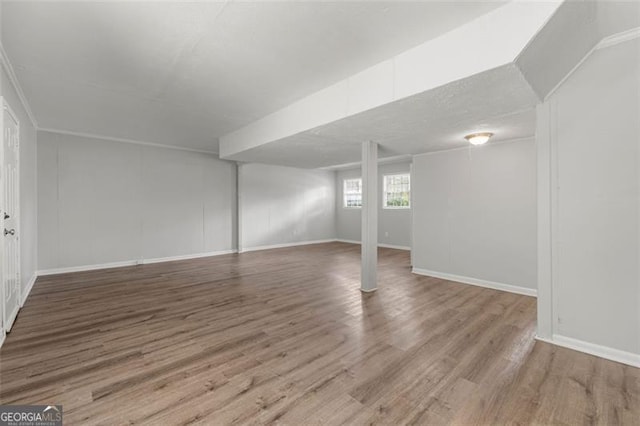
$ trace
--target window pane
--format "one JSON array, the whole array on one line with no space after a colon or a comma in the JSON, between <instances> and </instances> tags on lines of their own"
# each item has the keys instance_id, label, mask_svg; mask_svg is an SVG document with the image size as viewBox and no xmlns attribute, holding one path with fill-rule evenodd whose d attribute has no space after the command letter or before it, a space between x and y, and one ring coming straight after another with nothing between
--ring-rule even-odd
<instances>
[{"instance_id":1,"label":"window pane","mask_svg":"<svg viewBox=\"0 0 640 426\"><path fill-rule=\"evenodd\" d=\"M360 178L356 179L345 179L343 187L344 197L343 207L362 207L362 182Z\"/></svg>"},{"instance_id":2,"label":"window pane","mask_svg":"<svg viewBox=\"0 0 640 426\"><path fill-rule=\"evenodd\" d=\"M384 176L384 190L383 194L385 207L404 208L410 207L410 178L409 174L399 174L395 175L390 175Z\"/></svg>"}]
</instances>

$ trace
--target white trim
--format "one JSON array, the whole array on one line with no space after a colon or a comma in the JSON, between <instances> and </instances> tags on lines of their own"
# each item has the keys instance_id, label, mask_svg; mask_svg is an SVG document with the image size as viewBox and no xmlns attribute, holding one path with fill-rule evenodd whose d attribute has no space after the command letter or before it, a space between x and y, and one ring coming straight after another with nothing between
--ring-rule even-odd
<instances>
[{"instance_id":1,"label":"white trim","mask_svg":"<svg viewBox=\"0 0 640 426\"><path fill-rule=\"evenodd\" d=\"M506 284L456 275L452 274L433 271L414 267L411 271L415 274L433 277L481 287L529 296L537 297L537 290L508 284Z\"/></svg>"},{"instance_id":2,"label":"white trim","mask_svg":"<svg viewBox=\"0 0 640 426\"><path fill-rule=\"evenodd\" d=\"M383 205L382 208L384 210L410 210L411 208L411 206L387 206ZM386 193L386 192L387 191L383 192Z\"/></svg>"},{"instance_id":3,"label":"white trim","mask_svg":"<svg viewBox=\"0 0 640 426\"><path fill-rule=\"evenodd\" d=\"M537 340L558 346L578 351L609 360L640 368L640 354L636 354L580 340L556 334L554 334L551 339L543 338L539 336L534 337Z\"/></svg>"},{"instance_id":4,"label":"white trim","mask_svg":"<svg viewBox=\"0 0 640 426\"><path fill-rule=\"evenodd\" d=\"M21 296L20 307L23 307L36 281L38 274L34 273L28 283Z\"/></svg>"},{"instance_id":5,"label":"white trim","mask_svg":"<svg viewBox=\"0 0 640 426\"><path fill-rule=\"evenodd\" d=\"M408 246L394 245L382 243L378 243L378 247L410 251L411 247ZM360 245L362 243L359 241L343 239L336 239L333 241L337 242Z\"/></svg>"},{"instance_id":6,"label":"white trim","mask_svg":"<svg viewBox=\"0 0 640 426\"><path fill-rule=\"evenodd\" d=\"M598 47L598 44L594 45L576 64L550 91L546 94L543 100L545 101L549 99L565 82L568 79L573 75L576 70L580 68L585 61L589 58Z\"/></svg>"},{"instance_id":7,"label":"white trim","mask_svg":"<svg viewBox=\"0 0 640 426\"><path fill-rule=\"evenodd\" d=\"M115 268L127 266L132 266L137 265L139 261L133 260L126 261L114 262L100 264L86 265L70 267L55 268L43 270L39 270L37 273L38 277L43 276L67 273L89 271L94 270Z\"/></svg>"},{"instance_id":8,"label":"white trim","mask_svg":"<svg viewBox=\"0 0 640 426\"><path fill-rule=\"evenodd\" d=\"M20 85L11 63L2 44L0 42L0 65L4 68L6 72L10 82L13 86L16 92L19 99L22 104L25 111L34 128L37 129L38 125L34 115Z\"/></svg>"},{"instance_id":9,"label":"white trim","mask_svg":"<svg viewBox=\"0 0 640 426\"><path fill-rule=\"evenodd\" d=\"M412 158L412 154L403 154L394 156L381 158L378 159L378 165L397 163L407 162L411 162ZM356 161L358 162L346 163L332 166L328 166L317 168L320 170L330 170L340 171L358 168L362 167L361 166L361 161Z\"/></svg>"},{"instance_id":10,"label":"white trim","mask_svg":"<svg viewBox=\"0 0 640 426\"><path fill-rule=\"evenodd\" d=\"M0 330L0 348L1 348L5 340L6 336L6 334L4 330Z\"/></svg>"},{"instance_id":11,"label":"white trim","mask_svg":"<svg viewBox=\"0 0 640 426\"><path fill-rule=\"evenodd\" d=\"M89 271L103 269L108 269L129 266L141 265L181 260L185 260L229 254L236 253L236 250L225 250L223 251L209 252L175 256L159 258L155 258L123 261L89 265L70 267L56 268L38 271L36 276L42 276L66 273Z\"/></svg>"},{"instance_id":12,"label":"white trim","mask_svg":"<svg viewBox=\"0 0 640 426\"><path fill-rule=\"evenodd\" d=\"M208 252L196 254L173 256L160 258L144 259L137 262L137 264L150 264L167 262L174 261L194 259L224 255L237 253L238 250L232 249L230 250L225 250L212 252Z\"/></svg>"},{"instance_id":13,"label":"white trim","mask_svg":"<svg viewBox=\"0 0 640 426\"><path fill-rule=\"evenodd\" d=\"M280 248L309 245L314 244L318 244L334 242L337 240L333 239L325 239L323 240L318 240L297 242L283 243L279 244L259 246L249 247L243 247L239 253L243 253L248 252L266 250Z\"/></svg>"},{"instance_id":14,"label":"white trim","mask_svg":"<svg viewBox=\"0 0 640 426\"><path fill-rule=\"evenodd\" d=\"M629 30L608 36L603 39L596 45L596 49L600 49L610 47L618 44L624 42L640 37L640 27L636 27Z\"/></svg>"},{"instance_id":15,"label":"white trim","mask_svg":"<svg viewBox=\"0 0 640 426\"><path fill-rule=\"evenodd\" d=\"M410 251L411 249L412 248L408 246L392 245L393 244L378 243L378 247L394 249L401 250Z\"/></svg>"},{"instance_id":16,"label":"white trim","mask_svg":"<svg viewBox=\"0 0 640 426\"><path fill-rule=\"evenodd\" d=\"M218 152L209 150L197 149L172 145L168 145L123 138L100 135L91 133L80 132L40 127L36 129L41 132L87 138L104 140L123 143L139 145L160 148L164 148L176 150L200 153L208 154L218 156Z\"/></svg>"},{"instance_id":17,"label":"white trim","mask_svg":"<svg viewBox=\"0 0 640 426\"><path fill-rule=\"evenodd\" d=\"M7 321L5 325L4 326L5 330L4 331L8 333L12 328L19 312L20 310L20 304L16 305L12 313L7 317Z\"/></svg>"},{"instance_id":18,"label":"white trim","mask_svg":"<svg viewBox=\"0 0 640 426\"><path fill-rule=\"evenodd\" d=\"M351 244L355 244L359 245L362 243L359 241L354 240L340 239L335 239L336 242L346 243Z\"/></svg>"},{"instance_id":19,"label":"white trim","mask_svg":"<svg viewBox=\"0 0 640 426\"><path fill-rule=\"evenodd\" d=\"M636 38L640 37L640 27L621 32L607 37L601 40L588 51L582 58L545 96L543 100L548 100L582 65L596 50L611 47L623 42L632 40Z\"/></svg>"}]
</instances>

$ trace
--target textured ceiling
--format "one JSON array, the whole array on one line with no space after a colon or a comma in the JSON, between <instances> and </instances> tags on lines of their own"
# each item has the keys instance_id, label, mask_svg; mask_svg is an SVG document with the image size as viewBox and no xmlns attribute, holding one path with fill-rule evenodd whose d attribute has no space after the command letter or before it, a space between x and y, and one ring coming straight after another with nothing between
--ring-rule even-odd
<instances>
[{"instance_id":1,"label":"textured ceiling","mask_svg":"<svg viewBox=\"0 0 640 426\"><path fill-rule=\"evenodd\" d=\"M505 2L218 2L196 3L173 2L14 2L3 2L2 41L40 127L216 151L218 136L230 132L319 89L463 24L499 6Z\"/></svg>"},{"instance_id":2,"label":"textured ceiling","mask_svg":"<svg viewBox=\"0 0 640 426\"><path fill-rule=\"evenodd\" d=\"M480 131L490 131L496 133L489 143L535 136L535 106L551 92L578 63L604 38L640 27L640 2L612 2L570 1L562 4L513 62L424 92L398 101L394 101L358 114L236 153L229 154L228 158L240 161L261 162L302 167L331 167L359 162L361 141L373 140L380 144L380 157L386 158L450 149L469 145L463 138L465 134Z\"/></svg>"},{"instance_id":3,"label":"textured ceiling","mask_svg":"<svg viewBox=\"0 0 640 426\"><path fill-rule=\"evenodd\" d=\"M535 105L539 100L513 63L395 102L286 138L247 150L233 156L237 161L258 162L310 168L332 166L360 161L361 155L361 141L373 140L380 144L380 158L444 150L467 146L464 135L478 131L493 131L495 135L491 142L496 142L533 136L535 131Z\"/></svg>"}]
</instances>

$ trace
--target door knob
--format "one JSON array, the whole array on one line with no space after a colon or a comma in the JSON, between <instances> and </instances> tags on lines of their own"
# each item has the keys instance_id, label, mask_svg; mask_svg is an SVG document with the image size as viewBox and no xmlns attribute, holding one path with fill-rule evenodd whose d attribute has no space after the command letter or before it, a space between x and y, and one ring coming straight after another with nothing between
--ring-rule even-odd
<instances>
[{"instance_id":1,"label":"door knob","mask_svg":"<svg viewBox=\"0 0 640 426\"><path fill-rule=\"evenodd\" d=\"M4 218L5 220L10 218L10 215L5 212L4 214Z\"/></svg>"},{"instance_id":2,"label":"door knob","mask_svg":"<svg viewBox=\"0 0 640 426\"><path fill-rule=\"evenodd\" d=\"M5 236L10 234L11 235L15 235L15 229L7 230L6 227L4 230L4 234Z\"/></svg>"}]
</instances>

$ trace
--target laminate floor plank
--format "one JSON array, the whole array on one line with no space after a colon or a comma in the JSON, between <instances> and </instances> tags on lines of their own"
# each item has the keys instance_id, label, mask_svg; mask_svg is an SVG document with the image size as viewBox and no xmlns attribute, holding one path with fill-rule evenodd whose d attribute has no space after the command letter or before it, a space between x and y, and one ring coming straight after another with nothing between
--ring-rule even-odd
<instances>
[{"instance_id":1,"label":"laminate floor plank","mask_svg":"<svg viewBox=\"0 0 640 426\"><path fill-rule=\"evenodd\" d=\"M343 243L322 244L138 266L39 277L0 353L0 404L63 404L66 424L206 424L365 425L374 424L565 424L640 425L640 369L535 341L536 299L410 273L409 252L390 249L379 249L379 290L371 295L359 292L360 246Z\"/></svg>"}]
</instances>

